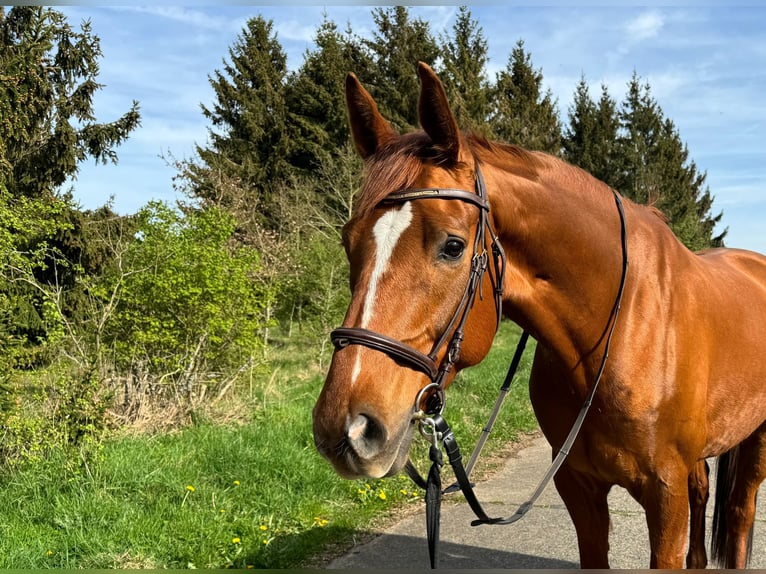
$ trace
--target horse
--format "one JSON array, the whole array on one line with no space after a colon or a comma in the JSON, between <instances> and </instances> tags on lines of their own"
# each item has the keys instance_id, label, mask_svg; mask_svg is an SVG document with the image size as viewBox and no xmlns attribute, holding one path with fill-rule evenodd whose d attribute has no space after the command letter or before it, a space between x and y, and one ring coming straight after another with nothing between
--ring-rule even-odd
<instances>
[{"instance_id":1,"label":"horse","mask_svg":"<svg viewBox=\"0 0 766 574\"><path fill-rule=\"evenodd\" d=\"M499 311L537 340L529 384L531 402L542 432L556 455L601 369L603 375L580 433L553 480L575 527L581 568L608 568L609 524L607 494L615 484L626 489L645 509L653 568L676 568L687 567L706 567L705 515L709 486L708 458L719 457L712 553L725 567L740 568L747 564L757 488L766 476L766 257L727 247L692 253L676 238L659 210L623 198L617 210L614 189L558 157L460 131L440 79L428 65L419 62L419 130L397 134L353 72L347 75L345 89L352 138L365 166L364 183L342 237L350 268L351 299L322 390L313 409L314 444L342 478L380 477L398 474L407 463L416 417L426 399L448 388L457 371L482 361L494 341ZM504 269L485 262L499 245L504 252ZM613 337L606 361L607 335L613 323ZM476 261L484 261L487 272L475 273ZM459 330L459 346L449 344ZM435 390L436 370L443 375Z\"/></svg>"}]
</instances>

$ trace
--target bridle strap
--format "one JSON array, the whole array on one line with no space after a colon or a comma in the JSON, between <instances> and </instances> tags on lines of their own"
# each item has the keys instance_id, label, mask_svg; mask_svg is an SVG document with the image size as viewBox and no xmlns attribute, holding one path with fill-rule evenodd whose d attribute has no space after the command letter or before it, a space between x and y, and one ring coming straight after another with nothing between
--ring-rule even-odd
<instances>
[{"instance_id":1,"label":"bridle strap","mask_svg":"<svg viewBox=\"0 0 766 574\"><path fill-rule=\"evenodd\" d=\"M443 393L448 375L459 358L467 319L477 294L482 297L482 279L488 268L489 256L486 249L487 230L489 234L494 264L493 283L498 327L502 312L501 302L505 265L505 255L489 219L489 204L483 177L477 163L475 167L476 187L475 193L455 188L412 188L393 192L379 202L379 206L395 204L424 199L458 200L478 207L479 214L473 247L470 274L460 301L449 323L427 354L389 336L359 327L341 327L331 332L330 337L337 351L353 344L365 346L385 354L428 376L431 382L437 384L439 392ZM446 344L447 348L439 365L436 359Z\"/></svg>"},{"instance_id":2,"label":"bridle strap","mask_svg":"<svg viewBox=\"0 0 766 574\"><path fill-rule=\"evenodd\" d=\"M361 345L384 353L427 375L432 380L436 379L439 369L432 357L424 354L412 347L385 335L362 328L354 328L342 327L336 329L330 334L336 349L342 349L352 344Z\"/></svg>"},{"instance_id":3,"label":"bridle strap","mask_svg":"<svg viewBox=\"0 0 766 574\"><path fill-rule=\"evenodd\" d=\"M386 205L405 202L420 199L454 199L473 204L484 210L489 211L489 204L486 198L486 195L467 191L455 188L413 188L394 192L390 194L380 202L380 205ZM477 181L477 191L484 186L479 185ZM480 173L477 169L477 179L481 177Z\"/></svg>"}]
</instances>

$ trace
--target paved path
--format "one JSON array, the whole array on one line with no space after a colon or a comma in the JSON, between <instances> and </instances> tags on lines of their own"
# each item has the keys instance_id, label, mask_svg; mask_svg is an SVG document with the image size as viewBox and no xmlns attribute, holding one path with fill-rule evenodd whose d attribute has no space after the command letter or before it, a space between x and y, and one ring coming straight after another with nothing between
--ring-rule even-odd
<instances>
[{"instance_id":1,"label":"paved path","mask_svg":"<svg viewBox=\"0 0 766 574\"><path fill-rule=\"evenodd\" d=\"M466 503L444 501L442 508L439 567L446 569L482 568L487 569L563 569L578 568L579 564L575 532L562 501L551 483L530 512L521 521L509 526L469 526L473 515ZM425 531L424 510L404 519L367 543L353 548L348 554L333 561L328 567L334 569L429 569ZM508 516L527 498L542 476L550 461L550 448L544 438L539 437L510 458L494 476L476 487L477 496L490 515ZM608 498L611 511L610 559L611 567L620 569L649 568L648 534L642 509L623 489L615 487ZM766 520L765 495L760 495L751 568L766 569ZM712 494L708 507L708 534L712 515Z\"/></svg>"}]
</instances>

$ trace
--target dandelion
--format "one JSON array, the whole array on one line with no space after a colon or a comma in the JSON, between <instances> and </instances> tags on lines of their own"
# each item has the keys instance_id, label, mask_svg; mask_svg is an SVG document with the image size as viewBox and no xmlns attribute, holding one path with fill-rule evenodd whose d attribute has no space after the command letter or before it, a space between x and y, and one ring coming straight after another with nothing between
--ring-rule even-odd
<instances>
[{"instance_id":1,"label":"dandelion","mask_svg":"<svg viewBox=\"0 0 766 574\"><path fill-rule=\"evenodd\" d=\"M365 490L360 488L360 489L357 490L358 494L362 495L365 494L366 491Z\"/></svg>"},{"instance_id":2,"label":"dandelion","mask_svg":"<svg viewBox=\"0 0 766 574\"><path fill-rule=\"evenodd\" d=\"M267 525L263 524L261 524L259 528L262 531L266 531L268 529Z\"/></svg>"},{"instance_id":3,"label":"dandelion","mask_svg":"<svg viewBox=\"0 0 766 574\"><path fill-rule=\"evenodd\" d=\"M317 526L322 527L326 526L329 522L327 519L320 517L316 516L318 517L314 517L314 521Z\"/></svg>"},{"instance_id":4,"label":"dandelion","mask_svg":"<svg viewBox=\"0 0 766 574\"><path fill-rule=\"evenodd\" d=\"M371 488L370 484L365 483L367 484L365 484L365 489L368 490L372 489Z\"/></svg>"},{"instance_id":5,"label":"dandelion","mask_svg":"<svg viewBox=\"0 0 766 574\"><path fill-rule=\"evenodd\" d=\"M240 481L238 480L234 480L233 483L235 486L239 486L240 485Z\"/></svg>"},{"instance_id":6,"label":"dandelion","mask_svg":"<svg viewBox=\"0 0 766 574\"><path fill-rule=\"evenodd\" d=\"M47 557L48 555L49 557L54 555L54 551L50 550L49 549L46 553Z\"/></svg>"},{"instance_id":7,"label":"dandelion","mask_svg":"<svg viewBox=\"0 0 766 574\"><path fill-rule=\"evenodd\" d=\"M387 497L385 492L384 491L380 491L378 495L378 497L382 500L386 500Z\"/></svg>"},{"instance_id":8,"label":"dandelion","mask_svg":"<svg viewBox=\"0 0 766 574\"><path fill-rule=\"evenodd\" d=\"M267 545L269 544L269 540L265 539L263 539L262 542L262 544Z\"/></svg>"},{"instance_id":9,"label":"dandelion","mask_svg":"<svg viewBox=\"0 0 766 574\"><path fill-rule=\"evenodd\" d=\"M241 543L241 539L239 537L236 537L232 538L232 543L235 544L239 544Z\"/></svg>"},{"instance_id":10,"label":"dandelion","mask_svg":"<svg viewBox=\"0 0 766 574\"><path fill-rule=\"evenodd\" d=\"M193 485L187 485L186 488L186 490L192 493L195 492L196 489L195 488Z\"/></svg>"},{"instance_id":11,"label":"dandelion","mask_svg":"<svg viewBox=\"0 0 766 574\"><path fill-rule=\"evenodd\" d=\"M226 513L225 512L225 509L223 508L222 508L218 511L222 514Z\"/></svg>"},{"instance_id":12,"label":"dandelion","mask_svg":"<svg viewBox=\"0 0 766 574\"><path fill-rule=\"evenodd\" d=\"M407 490L403 489L400 489L400 492L401 494L406 496L408 494Z\"/></svg>"}]
</instances>

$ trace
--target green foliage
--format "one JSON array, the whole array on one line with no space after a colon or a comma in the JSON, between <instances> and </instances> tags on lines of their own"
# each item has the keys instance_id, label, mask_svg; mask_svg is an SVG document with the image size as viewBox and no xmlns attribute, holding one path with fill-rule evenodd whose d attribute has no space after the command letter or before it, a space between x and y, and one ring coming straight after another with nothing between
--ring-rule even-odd
<instances>
[{"instance_id":1,"label":"green foliage","mask_svg":"<svg viewBox=\"0 0 766 574\"><path fill-rule=\"evenodd\" d=\"M38 6L15 6L6 13L0 8L0 80L3 88L0 92L0 176L13 196L37 197L46 193L51 193L77 172L79 163L89 157L101 162L116 161L114 149L139 125L140 119L137 102L119 119L110 123L97 123L93 113L93 97L102 86L96 82L101 54L99 38L92 33L89 22L84 22L79 31L72 29L62 14L52 9Z\"/></svg>"},{"instance_id":2,"label":"green foliage","mask_svg":"<svg viewBox=\"0 0 766 574\"><path fill-rule=\"evenodd\" d=\"M298 568L331 545L342 550L352 546L360 533L373 532L380 519L424 502L421 492L404 475L380 480L342 480L314 449L309 413L322 381L300 358L303 348L289 344L275 357L276 375L256 378L250 400L256 403L244 424L227 426L202 424L176 432L152 436L118 436L105 441L97 456L75 467L70 459L79 460L79 449L55 450L37 460L17 465L13 473L0 473L0 514L5 518L0 528L0 568L247 568ZM485 362L467 372L449 389L446 415L467 453L488 416L519 330L504 322L496 345ZM533 352L529 349L522 364L518 385L513 386L476 470L481 475L492 456L534 425L525 382ZM427 465L427 443L416 437L412 452L420 469ZM444 484L452 479L445 468Z\"/></svg>"},{"instance_id":3,"label":"green foliage","mask_svg":"<svg viewBox=\"0 0 766 574\"><path fill-rule=\"evenodd\" d=\"M566 159L582 167L606 183L640 203L654 205L668 217L672 229L682 242L693 250L722 245L726 232L713 236L715 226L721 221L722 213L711 215L712 197L705 184L706 174L698 172L696 165L689 157L688 151L672 121L665 117L658 103L652 98L649 83L642 84L636 73L628 84L628 92L619 109L608 93L606 86L602 86L601 98L597 105L590 97L584 76L577 87L573 105L569 111L569 124L563 140Z\"/></svg>"},{"instance_id":4,"label":"green foliage","mask_svg":"<svg viewBox=\"0 0 766 574\"><path fill-rule=\"evenodd\" d=\"M490 118L492 137L530 149L545 151L558 156L561 151L561 129L556 103L550 90L543 93L542 84L542 71L534 69L530 55L524 47L524 42L519 40L513 50L506 68L498 73L492 96L493 106Z\"/></svg>"},{"instance_id":5,"label":"green foliage","mask_svg":"<svg viewBox=\"0 0 766 574\"><path fill-rule=\"evenodd\" d=\"M451 34L441 34L440 41L442 47L442 62L443 70L440 75L449 99L451 107L460 126L464 129L482 133L487 130L486 126L489 110L489 85L486 75L486 66L488 62L488 44L477 21L473 20L469 8L461 5Z\"/></svg>"},{"instance_id":6,"label":"green foliage","mask_svg":"<svg viewBox=\"0 0 766 574\"><path fill-rule=\"evenodd\" d=\"M67 363L61 363L41 374L20 374L7 376L0 390L0 425L3 429L0 439L0 465L7 467L16 467L32 462L40 462L53 453L65 453L67 469L79 473L80 465L85 459L84 453L98 451L103 436L108 427L107 407L112 403L109 394L104 392L101 382L93 371L74 371Z\"/></svg>"},{"instance_id":7,"label":"green foliage","mask_svg":"<svg viewBox=\"0 0 766 574\"><path fill-rule=\"evenodd\" d=\"M188 375L218 371L247 364L259 352L267 294L261 292L250 278L259 271L259 257L253 250L230 247L234 224L231 217L216 209L182 215L160 202L151 202L136 215L138 222L137 236L124 254L120 272L106 276L97 288L105 299L119 282L120 296L114 314L106 329L105 342L115 349L118 364L124 369L137 362L156 374L176 373L185 376L185 383L189 383Z\"/></svg>"},{"instance_id":8,"label":"green foliage","mask_svg":"<svg viewBox=\"0 0 766 574\"><path fill-rule=\"evenodd\" d=\"M375 73L370 85L371 92L385 116L395 129L406 131L418 126L417 105L420 89L416 74L416 65L419 60L433 66L439 55L439 49L431 33L428 23L420 19L412 19L408 8L403 6L396 6L388 8L374 8L372 15L377 28L373 33L373 39L365 42L373 58Z\"/></svg>"},{"instance_id":9,"label":"green foliage","mask_svg":"<svg viewBox=\"0 0 766 574\"><path fill-rule=\"evenodd\" d=\"M598 103L594 102L590 96L587 82L583 76L577 86L573 103L569 110L569 124L565 129L563 136L564 159L581 167L602 181L617 189L619 172L615 167L619 124L616 109L616 104L609 94L606 86L602 84L602 94Z\"/></svg>"},{"instance_id":10,"label":"green foliage","mask_svg":"<svg viewBox=\"0 0 766 574\"><path fill-rule=\"evenodd\" d=\"M185 163L183 175L190 181L193 195L205 205L227 205L229 198L218 196L216 182L222 178L247 189L259 204L261 213L260 224L270 226L271 193L277 182L289 177L289 165L286 159L290 152L291 143L287 129L287 114L284 98L284 85L286 74L286 56L273 31L273 24L259 16L250 19L229 51L230 61L224 63L223 71L216 70L209 79L217 100L211 107L202 105L203 114L212 124L208 135L210 143L207 147L197 146L198 160Z\"/></svg>"}]
</instances>

